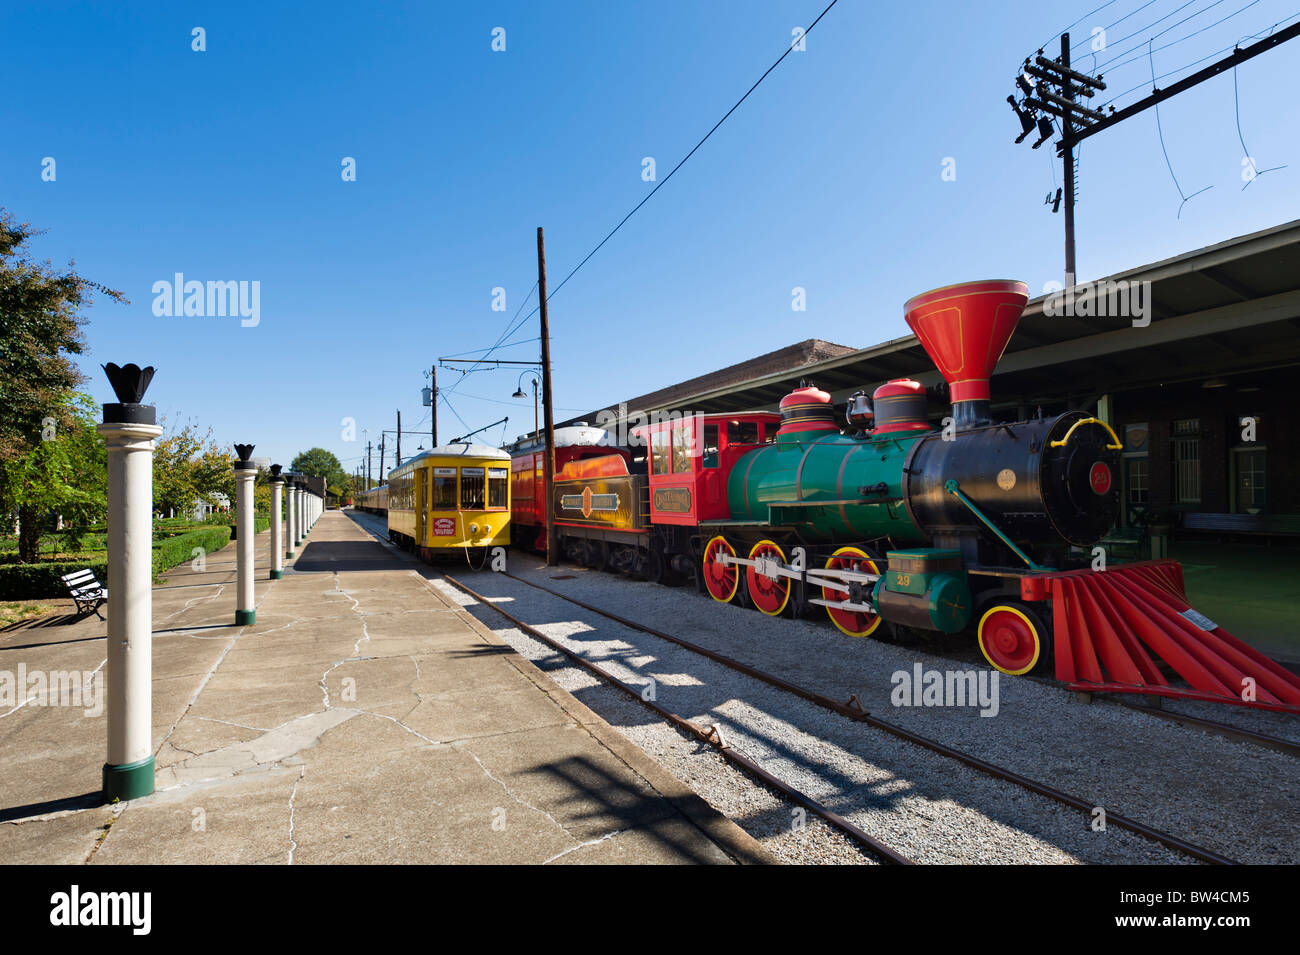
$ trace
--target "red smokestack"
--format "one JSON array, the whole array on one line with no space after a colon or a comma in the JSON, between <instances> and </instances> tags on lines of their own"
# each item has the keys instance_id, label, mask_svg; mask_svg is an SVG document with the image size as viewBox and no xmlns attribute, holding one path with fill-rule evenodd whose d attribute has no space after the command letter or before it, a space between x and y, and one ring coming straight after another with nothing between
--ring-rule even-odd
<instances>
[{"instance_id":1,"label":"red smokestack","mask_svg":"<svg viewBox=\"0 0 1300 955\"><path fill-rule=\"evenodd\" d=\"M905 304L905 319L949 385L956 423L959 428L989 421L988 404L990 396L989 379L1019 321L1028 299L1028 289L1026 283L1010 280L988 280L944 287L915 296Z\"/></svg>"}]
</instances>

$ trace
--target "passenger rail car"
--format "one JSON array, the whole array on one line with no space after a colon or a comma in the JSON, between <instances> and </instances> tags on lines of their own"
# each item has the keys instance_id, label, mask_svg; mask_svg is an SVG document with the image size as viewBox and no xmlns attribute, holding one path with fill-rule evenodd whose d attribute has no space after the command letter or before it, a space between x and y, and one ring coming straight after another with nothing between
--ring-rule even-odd
<instances>
[{"instance_id":1,"label":"passenger rail car","mask_svg":"<svg viewBox=\"0 0 1300 955\"><path fill-rule=\"evenodd\" d=\"M387 488L387 511L389 539L427 560L446 552L480 554L488 548L510 544L510 456L504 451L478 444L448 444L417 455L390 472Z\"/></svg>"},{"instance_id":2,"label":"passenger rail car","mask_svg":"<svg viewBox=\"0 0 1300 955\"><path fill-rule=\"evenodd\" d=\"M386 517L388 509L388 485L381 485L374 488L356 493L354 507L359 510Z\"/></svg>"}]
</instances>

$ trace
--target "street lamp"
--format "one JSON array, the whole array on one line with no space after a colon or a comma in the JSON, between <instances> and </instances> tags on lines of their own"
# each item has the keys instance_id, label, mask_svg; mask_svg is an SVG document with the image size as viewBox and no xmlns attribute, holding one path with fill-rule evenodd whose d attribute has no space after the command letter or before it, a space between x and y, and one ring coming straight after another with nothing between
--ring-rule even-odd
<instances>
[{"instance_id":1,"label":"street lamp","mask_svg":"<svg viewBox=\"0 0 1300 955\"><path fill-rule=\"evenodd\" d=\"M532 376L532 385L534 401L534 417L535 421L534 432L534 438L536 438L538 433L538 393L539 381L535 374ZM533 373L526 371L521 374L517 383L517 387L512 396L514 398L525 398L526 396L522 389L522 376Z\"/></svg>"}]
</instances>

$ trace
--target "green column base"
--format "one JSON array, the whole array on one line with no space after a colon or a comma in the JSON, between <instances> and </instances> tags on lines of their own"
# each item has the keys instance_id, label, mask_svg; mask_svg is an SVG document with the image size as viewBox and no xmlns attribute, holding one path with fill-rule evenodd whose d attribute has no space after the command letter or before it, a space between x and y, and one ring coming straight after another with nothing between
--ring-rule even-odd
<instances>
[{"instance_id":1,"label":"green column base","mask_svg":"<svg viewBox=\"0 0 1300 955\"><path fill-rule=\"evenodd\" d=\"M138 762L119 765L104 764L102 772L102 794L104 801L108 803L118 800L124 801L149 795L155 791L155 762L152 755Z\"/></svg>"},{"instance_id":2,"label":"green column base","mask_svg":"<svg viewBox=\"0 0 1300 955\"><path fill-rule=\"evenodd\" d=\"M255 610L236 610L235 615L235 625L240 626L251 625L255 623Z\"/></svg>"},{"instance_id":3,"label":"green column base","mask_svg":"<svg viewBox=\"0 0 1300 955\"><path fill-rule=\"evenodd\" d=\"M270 579L275 580L283 578L283 571L274 569L270 571Z\"/></svg>"},{"instance_id":4,"label":"green column base","mask_svg":"<svg viewBox=\"0 0 1300 955\"><path fill-rule=\"evenodd\" d=\"M287 552L287 558L291 558L295 557L295 552L294 550L290 550L288 551Z\"/></svg>"}]
</instances>

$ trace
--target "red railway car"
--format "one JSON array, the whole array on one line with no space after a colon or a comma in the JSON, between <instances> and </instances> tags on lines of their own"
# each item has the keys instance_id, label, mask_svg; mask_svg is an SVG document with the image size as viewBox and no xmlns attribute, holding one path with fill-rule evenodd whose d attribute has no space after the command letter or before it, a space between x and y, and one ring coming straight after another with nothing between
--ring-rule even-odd
<instances>
[{"instance_id":1,"label":"red railway car","mask_svg":"<svg viewBox=\"0 0 1300 955\"><path fill-rule=\"evenodd\" d=\"M508 449L511 455L511 517L514 542L542 551L546 550L544 470L545 442L537 435L531 435L520 439ZM555 429L557 477L569 462L614 455L630 461L631 455L627 449L612 447L612 436L606 430L580 424Z\"/></svg>"}]
</instances>

